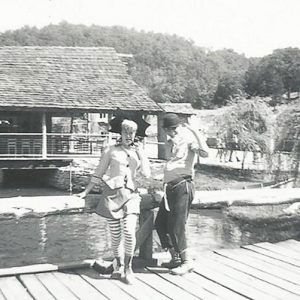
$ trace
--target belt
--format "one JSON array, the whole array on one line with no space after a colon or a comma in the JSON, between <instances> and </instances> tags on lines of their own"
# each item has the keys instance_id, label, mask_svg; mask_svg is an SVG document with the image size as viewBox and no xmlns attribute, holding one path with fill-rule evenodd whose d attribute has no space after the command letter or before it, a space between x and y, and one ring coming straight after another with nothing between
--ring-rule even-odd
<instances>
[{"instance_id":1,"label":"belt","mask_svg":"<svg viewBox=\"0 0 300 300\"><path fill-rule=\"evenodd\" d=\"M184 176L181 176L170 181L166 183L169 187L173 188L185 181L192 181L192 176L188 175Z\"/></svg>"},{"instance_id":2,"label":"belt","mask_svg":"<svg viewBox=\"0 0 300 300\"><path fill-rule=\"evenodd\" d=\"M182 176L170 181L166 183L164 183L164 204L167 211L171 211L170 210L167 199L167 191L166 193L167 187L174 188L180 184L187 181L191 182L192 180L192 176L188 175L186 176Z\"/></svg>"}]
</instances>

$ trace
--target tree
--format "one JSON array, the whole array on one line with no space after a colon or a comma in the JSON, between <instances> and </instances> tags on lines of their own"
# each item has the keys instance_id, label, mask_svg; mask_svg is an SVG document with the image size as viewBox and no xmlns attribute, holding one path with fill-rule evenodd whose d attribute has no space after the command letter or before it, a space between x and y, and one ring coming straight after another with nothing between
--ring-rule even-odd
<instances>
[{"instance_id":1,"label":"tree","mask_svg":"<svg viewBox=\"0 0 300 300\"><path fill-rule=\"evenodd\" d=\"M243 96L243 83L242 83L240 75L236 73L226 73L220 78L214 97L213 101L216 105L221 106L225 105L233 99Z\"/></svg>"},{"instance_id":2,"label":"tree","mask_svg":"<svg viewBox=\"0 0 300 300\"><path fill-rule=\"evenodd\" d=\"M299 92L300 82L300 49L296 48L286 48L284 49L277 49L270 55L263 57L261 60L250 63L249 67L245 75L245 91L251 96L271 96L276 99L280 98L286 92L290 100L290 92Z\"/></svg>"},{"instance_id":3,"label":"tree","mask_svg":"<svg viewBox=\"0 0 300 300\"><path fill-rule=\"evenodd\" d=\"M299 182L297 182L299 176L300 158L300 112L299 105L300 107L300 102L299 102L289 106L280 113L278 115L276 119L276 126L275 151L280 154L283 151L289 153L290 158L292 163L291 170L295 179L294 184L299 186Z\"/></svg>"},{"instance_id":4,"label":"tree","mask_svg":"<svg viewBox=\"0 0 300 300\"><path fill-rule=\"evenodd\" d=\"M286 48L284 49L278 49L273 52L273 54L269 57L270 61L270 65L273 65L276 73L281 77L284 87L289 99L290 99L290 92L298 92L300 88L300 49L296 48Z\"/></svg>"}]
</instances>

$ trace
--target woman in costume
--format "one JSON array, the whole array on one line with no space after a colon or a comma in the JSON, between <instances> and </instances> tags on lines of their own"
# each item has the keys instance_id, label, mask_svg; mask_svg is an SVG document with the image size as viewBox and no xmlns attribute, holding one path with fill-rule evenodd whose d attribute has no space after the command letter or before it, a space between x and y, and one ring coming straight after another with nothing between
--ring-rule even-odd
<instances>
[{"instance_id":1,"label":"woman in costume","mask_svg":"<svg viewBox=\"0 0 300 300\"><path fill-rule=\"evenodd\" d=\"M118 280L124 276L125 280L128 284L132 284L134 280L134 275L132 269L132 263L136 242L135 236L138 217L140 210L140 197L137 191L137 184L135 180L138 170L146 177L150 177L150 166L149 161L142 148L142 145L134 143L138 127L137 123L131 120L125 119L121 123L121 139L119 143L110 147L104 152L94 173L89 183L84 191L76 196L83 198L86 197L96 184L101 180L105 182L113 191L113 195L100 200L96 210L97 213L106 217L110 228L112 250L115 258L113 264L114 269L111 277ZM123 256L121 240L124 234L124 246L125 254ZM105 180L105 175L109 170L109 179Z\"/></svg>"}]
</instances>

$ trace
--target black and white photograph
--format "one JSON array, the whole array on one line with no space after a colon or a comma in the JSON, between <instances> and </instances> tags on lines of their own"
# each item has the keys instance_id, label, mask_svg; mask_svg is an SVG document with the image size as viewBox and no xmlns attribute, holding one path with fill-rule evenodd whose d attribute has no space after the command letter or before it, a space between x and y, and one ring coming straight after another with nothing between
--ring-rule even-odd
<instances>
[{"instance_id":1,"label":"black and white photograph","mask_svg":"<svg viewBox=\"0 0 300 300\"><path fill-rule=\"evenodd\" d=\"M1 0L0 5L0 300L71 300L128 299L145 300L228 299L280 299L287 300L300 299L300 0Z\"/></svg>"}]
</instances>

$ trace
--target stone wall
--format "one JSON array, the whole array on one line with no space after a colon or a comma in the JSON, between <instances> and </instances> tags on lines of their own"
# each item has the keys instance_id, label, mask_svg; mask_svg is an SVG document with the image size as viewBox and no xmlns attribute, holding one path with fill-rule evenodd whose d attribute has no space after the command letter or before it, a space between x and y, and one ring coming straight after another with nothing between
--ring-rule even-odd
<instances>
[{"instance_id":1,"label":"stone wall","mask_svg":"<svg viewBox=\"0 0 300 300\"><path fill-rule=\"evenodd\" d=\"M58 169L51 173L48 179L48 184L53 187L63 190L67 190L75 192L79 192L83 190L89 182L90 178L94 171L98 163L98 159L90 158L92 159L75 159L71 165L64 167ZM94 190L95 192L99 191L100 186L95 185ZM69 180L71 175L71 181Z\"/></svg>"}]
</instances>

